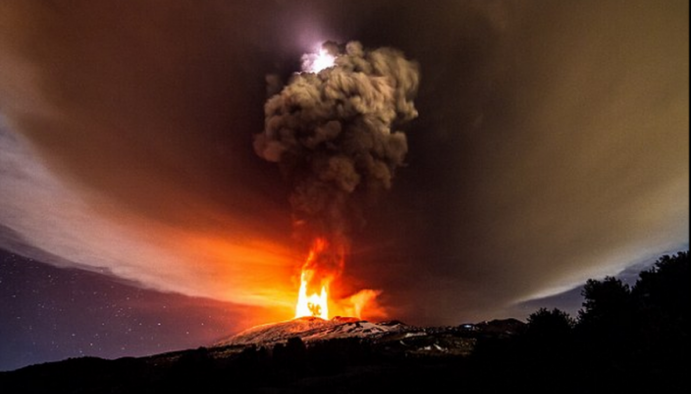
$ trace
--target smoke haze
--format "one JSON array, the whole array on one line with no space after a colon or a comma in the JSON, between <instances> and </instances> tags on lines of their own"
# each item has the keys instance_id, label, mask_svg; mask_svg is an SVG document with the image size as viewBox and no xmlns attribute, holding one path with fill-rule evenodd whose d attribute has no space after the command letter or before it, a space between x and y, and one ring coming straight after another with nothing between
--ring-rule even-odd
<instances>
[{"instance_id":1,"label":"smoke haze","mask_svg":"<svg viewBox=\"0 0 692 394\"><path fill-rule=\"evenodd\" d=\"M343 272L343 297L365 288L383 289L380 299L389 315L414 324L450 324L505 315L523 316L516 303L565 291L589 278L615 273L665 252L689 247L689 3L682 1L585 1L565 3L494 1L442 1L438 3L283 1L138 2L131 4L87 1L63 2L28 1L0 3L0 150L0 246L27 254L38 249L56 258L48 263L81 267L153 289L270 308L260 320L290 318L305 248L291 236L296 220L312 231L342 232L351 225L351 257ZM326 40L345 42L353 38L361 43L343 47L337 68L286 78L300 67L301 56ZM389 190L376 206L368 203L370 190ZM350 201L356 201L369 225L362 227ZM349 69L373 70L353 79L343 75ZM273 97L265 105L268 73ZM340 142L332 151L326 148L334 139ZM280 78L289 82L281 91Z\"/></svg>"}]
</instances>

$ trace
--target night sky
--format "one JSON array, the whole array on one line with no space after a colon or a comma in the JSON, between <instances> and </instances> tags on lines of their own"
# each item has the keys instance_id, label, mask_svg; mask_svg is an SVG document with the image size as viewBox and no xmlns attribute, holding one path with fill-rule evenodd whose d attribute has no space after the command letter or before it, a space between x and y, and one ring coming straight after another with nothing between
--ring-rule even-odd
<instances>
[{"instance_id":1,"label":"night sky","mask_svg":"<svg viewBox=\"0 0 692 394\"><path fill-rule=\"evenodd\" d=\"M353 233L344 271L332 291L339 298L364 288L382 290L378 302L389 317L420 325L456 324L498 317L524 317L540 306L557 306L574 313L580 304L578 287L587 279L615 275L628 279L662 254L689 248L689 3L682 1L429 1L139 1L126 4L102 1L55 2L26 0L0 3L0 283L0 370L82 355L109 357L133 356L203 346L248 326L292 318L301 265L308 251L294 237L288 196L291 189L277 167L254 154L253 135L263 131L267 80L287 79L300 68L300 57L325 41L360 41L365 48L394 47L419 64L421 80L415 103L419 116L401 127L408 137L408 153L389 190L362 211L366 224Z\"/></svg>"}]
</instances>

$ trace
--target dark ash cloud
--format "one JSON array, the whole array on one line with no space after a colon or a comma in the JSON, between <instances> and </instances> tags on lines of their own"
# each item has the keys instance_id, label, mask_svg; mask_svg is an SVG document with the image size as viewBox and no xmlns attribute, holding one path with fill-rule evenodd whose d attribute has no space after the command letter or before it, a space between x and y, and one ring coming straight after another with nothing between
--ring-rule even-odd
<instances>
[{"instance_id":1,"label":"dark ash cloud","mask_svg":"<svg viewBox=\"0 0 692 394\"><path fill-rule=\"evenodd\" d=\"M419 324L451 323L517 313L511 305L579 285L585 278L617 273L631 264L687 245L689 237L689 27L687 2L585 1L579 3L444 1L435 6L388 1L330 3L318 1L264 2L178 2L169 8L148 0L126 7L100 2L57 3L26 1L0 5L0 106L3 118L0 221L34 246L80 264L109 268L114 274L158 289L264 305L279 300L280 307L290 312L296 271L304 257L304 250L291 237L291 207L284 196L292 192L275 168L254 153L252 135L263 128L266 74L289 75L299 67L301 56L325 40L359 40L365 48L396 47L419 64L422 78L415 101L419 117L406 127L406 160L385 200L373 208L364 203L368 226L353 234L350 262L343 272L343 295L359 288L378 288L391 315ZM315 164L339 191L355 190L367 183L350 175L351 161L325 158ZM342 133L347 125L324 122L312 142ZM404 140L382 144L386 163L399 160ZM390 164L373 165L380 187L385 189Z\"/></svg>"},{"instance_id":2,"label":"dark ash cloud","mask_svg":"<svg viewBox=\"0 0 692 394\"><path fill-rule=\"evenodd\" d=\"M278 93L269 98L265 104L265 127L262 133L255 135L254 146L256 153L266 160L277 163L292 188L290 199L295 227L301 238L311 241L319 237L326 238L331 246L326 249L334 253L315 259L315 270L331 277L339 275L352 228L361 218L361 205L370 200L380 191L391 189L395 169L403 165L407 147L406 136L400 131L392 130L392 126L411 120L418 115L413 102L419 83L418 65L405 58L400 52L390 48L380 48L367 52L359 42L354 41L342 46L327 42L322 49L329 56L334 56L334 64L322 70L308 70L291 76L289 83Z\"/></svg>"}]
</instances>

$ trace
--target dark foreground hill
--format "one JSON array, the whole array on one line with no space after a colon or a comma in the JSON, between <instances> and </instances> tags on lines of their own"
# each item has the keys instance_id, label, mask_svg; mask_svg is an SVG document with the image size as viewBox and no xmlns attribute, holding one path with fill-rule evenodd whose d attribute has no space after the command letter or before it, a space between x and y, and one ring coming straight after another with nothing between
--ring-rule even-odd
<instances>
[{"instance_id":1,"label":"dark foreground hill","mask_svg":"<svg viewBox=\"0 0 692 394\"><path fill-rule=\"evenodd\" d=\"M426 393L449 392L485 393L689 393L689 363L690 324L689 293L690 263L689 252L660 258L652 269L640 273L639 280L631 287L614 278L587 281L583 291L584 303L577 320L558 310L539 309L523 323L513 319L438 328L418 328L395 321L377 324L348 318L336 318L329 321L307 318L257 327L225 339L212 347L137 358L110 360L83 358L32 366L11 372L0 373L0 393L390 393Z\"/></svg>"},{"instance_id":2,"label":"dark foreground hill","mask_svg":"<svg viewBox=\"0 0 692 394\"><path fill-rule=\"evenodd\" d=\"M495 321L451 327L421 328L394 321L376 324L352 318L337 318L327 321L317 318L306 318L256 327L228 338L209 348L167 353L148 357L111 360L87 357L31 366L12 372L0 373L0 393L142 393L165 392L223 393L234 392L331 392L386 392L399 386L404 390L414 387L424 388L441 387L461 378L455 371L465 364L480 340L507 340L521 333L525 324L513 319Z\"/></svg>"}]
</instances>

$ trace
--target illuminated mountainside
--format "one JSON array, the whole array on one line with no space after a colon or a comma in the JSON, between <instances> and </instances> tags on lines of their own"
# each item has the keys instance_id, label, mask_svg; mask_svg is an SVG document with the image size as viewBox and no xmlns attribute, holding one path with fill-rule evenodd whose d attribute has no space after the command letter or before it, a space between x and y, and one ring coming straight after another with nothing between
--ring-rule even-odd
<instances>
[{"instance_id":1,"label":"illuminated mountainside","mask_svg":"<svg viewBox=\"0 0 692 394\"><path fill-rule=\"evenodd\" d=\"M330 320L325 320L315 317L304 317L288 321L257 326L246 330L215 343L216 347L254 344L260 346L266 346L285 341L293 337L299 337L304 343L323 340L347 338L378 338L388 334L418 332L423 333L422 329L412 327L396 321L392 322L373 323L355 318L345 317L336 317Z\"/></svg>"},{"instance_id":2,"label":"illuminated mountainside","mask_svg":"<svg viewBox=\"0 0 692 394\"><path fill-rule=\"evenodd\" d=\"M477 338L490 336L495 338L510 337L522 332L524 324L514 319L498 320L476 324L467 324L451 327L415 327L396 321L374 323L350 317L336 317L330 320L313 317L304 317L287 321L256 326L219 341L209 348L209 352L217 357L223 357L252 347L272 349L277 345L283 346L292 338L299 338L308 348L331 341L352 340L388 354L427 356L465 356L471 354L477 342Z\"/></svg>"}]
</instances>

